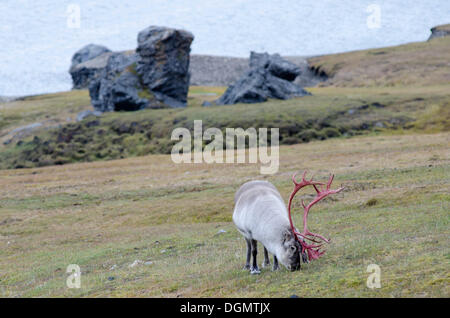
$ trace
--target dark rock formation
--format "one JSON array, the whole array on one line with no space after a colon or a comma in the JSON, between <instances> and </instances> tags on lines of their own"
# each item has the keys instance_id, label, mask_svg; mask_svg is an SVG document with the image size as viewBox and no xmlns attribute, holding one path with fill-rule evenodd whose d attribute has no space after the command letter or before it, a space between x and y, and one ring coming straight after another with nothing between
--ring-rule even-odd
<instances>
[{"instance_id":1,"label":"dark rock formation","mask_svg":"<svg viewBox=\"0 0 450 318\"><path fill-rule=\"evenodd\" d=\"M450 24L446 24L448 25L442 25L431 28L431 34L428 40L430 40L434 38L449 36L450 36Z\"/></svg>"},{"instance_id":2,"label":"dark rock formation","mask_svg":"<svg viewBox=\"0 0 450 318\"><path fill-rule=\"evenodd\" d=\"M190 85L209 86L229 86L241 78L244 73L250 70L248 58L200 55L191 55L190 60L190 72L191 76L190 81ZM297 56L287 56L282 58L295 64L300 69L300 73L296 78L294 83L302 87L311 87L327 79L326 77L318 75L312 70L310 68L307 57Z\"/></svg>"},{"instance_id":3,"label":"dark rock formation","mask_svg":"<svg viewBox=\"0 0 450 318\"><path fill-rule=\"evenodd\" d=\"M92 59L107 52L111 52L109 49L103 46L94 44L90 44L85 46L75 53L73 57L72 58L72 63L71 67L73 67L79 64Z\"/></svg>"},{"instance_id":4,"label":"dark rock formation","mask_svg":"<svg viewBox=\"0 0 450 318\"><path fill-rule=\"evenodd\" d=\"M96 79L101 74L103 70L106 66L109 58L112 54L110 51L90 60L78 64L69 70L72 78L73 84L73 89L84 89L89 87L90 82Z\"/></svg>"},{"instance_id":5,"label":"dark rock formation","mask_svg":"<svg viewBox=\"0 0 450 318\"><path fill-rule=\"evenodd\" d=\"M139 58L136 53L113 53L109 58L106 66L102 72L101 76L90 84L89 89L92 104L95 110L103 112L110 111L133 110L137 110L145 108L148 104L148 100L139 96L139 92L143 90L138 78L135 74L133 67Z\"/></svg>"},{"instance_id":6,"label":"dark rock formation","mask_svg":"<svg viewBox=\"0 0 450 318\"><path fill-rule=\"evenodd\" d=\"M73 82L73 88L78 89L87 88L90 81L98 76L106 65L107 60L111 52L109 49L101 45L89 44L76 52L72 58L72 63L69 72L71 75Z\"/></svg>"},{"instance_id":7,"label":"dark rock formation","mask_svg":"<svg viewBox=\"0 0 450 318\"><path fill-rule=\"evenodd\" d=\"M240 79L243 73L249 71L249 59L247 58L198 55L190 55L189 67L190 79L190 85L209 86L228 86ZM111 53L103 53L103 54L91 60L78 64L72 71L73 84L75 89L87 88L90 80L96 77L106 65L107 60ZM317 76L310 68L306 57L296 56L288 56L283 58L293 63L299 67L301 71L300 75L295 79L294 83L304 87L314 86L327 79L322 76Z\"/></svg>"},{"instance_id":8,"label":"dark rock formation","mask_svg":"<svg viewBox=\"0 0 450 318\"><path fill-rule=\"evenodd\" d=\"M93 107L99 111L119 111L123 110L130 111L146 108L186 107L189 84L189 61L190 45L193 39L193 35L187 31L158 27L149 27L138 34L138 50L119 53L113 53L109 56L106 66L98 77L89 86L89 90Z\"/></svg>"},{"instance_id":9,"label":"dark rock formation","mask_svg":"<svg viewBox=\"0 0 450 318\"><path fill-rule=\"evenodd\" d=\"M142 84L154 93L159 93L166 103L170 103L176 100L186 105L189 86L189 63L190 45L195 37L188 31L152 26L145 29L138 34L138 46L136 51L140 58L137 63L136 67L136 71L142 80ZM178 107L183 105L172 105Z\"/></svg>"},{"instance_id":10,"label":"dark rock formation","mask_svg":"<svg viewBox=\"0 0 450 318\"><path fill-rule=\"evenodd\" d=\"M296 65L282 58L278 54L270 55L266 53L259 53L251 52L249 65L251 69L243 75L237 82L230 86L224 94L216 102L217 105L221 105L241 103L257 103L266 101L270 98L283 99L288 99L310 94L292 82L301 74L300 68Z\"/></svg>"},{"instance_id":11,"label":"dark rock formation","mask_svg":"<svg viewBox=\"0 0 450 318\"><path fill-rule=\"evenodd\" d=\"M251 52L249 66L250 64L250 69L265 69L272 75L279 78L289 81L294 81L297 76L301 74L300 68L296 65L284 59L278 54L269 55L268 53L259 53Z\"/></svg>"}]
</instances>

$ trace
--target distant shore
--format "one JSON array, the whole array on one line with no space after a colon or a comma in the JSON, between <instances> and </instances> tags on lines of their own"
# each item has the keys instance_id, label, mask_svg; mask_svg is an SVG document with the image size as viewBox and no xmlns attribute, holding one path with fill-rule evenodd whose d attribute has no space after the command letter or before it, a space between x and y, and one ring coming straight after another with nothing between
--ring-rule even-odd
<instances>
[{"instance_id":1,"label":"distant shore","mask_svg":"<svg viewBox=\"0 0 450 318\"><path fill-rule=\"evenodd\" d=\"M208 86L228 86L237 80L245 72L249 69L249 58L204 55L197 55L193 54L190 61L191 85ZM313 86L319 82L320 80L310 71L307 59L312 57L298 56L282 56L286 59L300 67L302 74L296 81L299 86Z\"/></svg>"},{"instance_id":2,"label":"distant shore","mask_svg":"<svg viewBox=\"0 0 450 318\"><path fill-rule=\"evenodd\" d=\"M192 54L190 58L190 71L191 73L190 86L228 86L234 82L245 72L249 69L249 58L235 57L207 55ZM303 76L298 79L298 84L302 86L314 86L319 80L314 79L314 74L311 73L309 69L307 59L312 57L294 56L285 56L283 57L297 65L301 68ZM25 95L23 96L0 96L0 103L8 102L35 95ZM34 94L37 95L43 95L49 93L43 93L41 94Z\"/></svg>"}]
</instances>

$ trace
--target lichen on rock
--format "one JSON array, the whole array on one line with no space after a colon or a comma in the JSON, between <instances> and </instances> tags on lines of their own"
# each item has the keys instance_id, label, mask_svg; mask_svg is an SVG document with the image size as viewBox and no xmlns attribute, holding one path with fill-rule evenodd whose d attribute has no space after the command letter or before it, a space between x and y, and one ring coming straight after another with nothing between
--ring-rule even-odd
<instances>
[{"instance_id":1,"label":"lichen on rock","mask_svg":"<svg viewBox=\"0 0 450 318\"><path fill-rule=\"evenodd\" d=\"M151 26L140 32L138 36L138 46L136 51L113 53L109 56L106 66L98 77L91 82L89 89L92 105L97 111L132 111L146 108L185 107L187 102L187 96L189 85L189 60L190 46L194 37L190 32L162 27Z\"/></svg>"},{"instance_id":2,"label":"lichen on rock","mask_svg":"<svg viewBox=\"0 0 450 318\"><path fill-rule=\"evenodd\" d=\"M215 102L218 105L226 105L240 103L258 103L267 101L269 98L284 99L309 95L303 88L293 82L301 73L300 67L282 58L277 54L270 55L267 53L259 53L251 52L249 64L250 68L242 77L233 84L229 86L225 93Z\"/></svg>"}]
</instances>

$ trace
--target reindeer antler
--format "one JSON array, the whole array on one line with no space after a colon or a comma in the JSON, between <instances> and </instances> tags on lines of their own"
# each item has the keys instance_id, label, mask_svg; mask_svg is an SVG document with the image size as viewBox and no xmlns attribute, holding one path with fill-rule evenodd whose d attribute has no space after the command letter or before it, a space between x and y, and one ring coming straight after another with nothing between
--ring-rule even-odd
<instances>
[{"instance_id":1,"label":"reindeer antler","mask_svg":"<svg viewBox=\"0 0 450 318\"><path fill-rule=\"evenodd\" d=\"M336 190L330 190L331 184L335 175L331 175L324 190L324 183L313 181L313 177L309 180L305 179L307 171L304 171L301 182L297 182L295 178L297 173L294 174L292 178L294 185L294 189L290 196L288 205L289 219L292 230L296 238L302 246L302 254L306 249L309 259L318 259L325 252L320 250L320 249L323 244L322 242L328 243L331 241L318 234L310 232L307 228L307 218L310 208L315 204L320 201L328 195L340 192L344 188L340 188ZM294 227L291 215L291 207L292 201L296 193L305 186L313 186L317 194L315 198L307 205L305 205L302 199L302 205L304 209L303 222L304 226L303 233L299 233ZM314 243L319 243L317 244L307 244L305 240L300 239L300 236ZM320 186L320 189L317 187Z\"/></svg>"}]
</instances>

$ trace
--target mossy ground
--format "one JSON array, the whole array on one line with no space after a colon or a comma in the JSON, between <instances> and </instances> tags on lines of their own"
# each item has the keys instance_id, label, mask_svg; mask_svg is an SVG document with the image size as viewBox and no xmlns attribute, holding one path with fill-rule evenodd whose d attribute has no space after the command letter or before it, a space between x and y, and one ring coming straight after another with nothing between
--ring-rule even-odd
<instances>
[{"instance_id":1,"label":"mossy ground","mask_svg":"<svg viewBox=\"0 0 450 318\"><path fill-rule=\"evenodd\" d=\"M65 123L61 128L43 129L24 139L16 140L7 146L0 147L0 168L17 168L64 164L73 162L117 159L149 154L169 153L175 141L170 141L171 133L175 127L185 127L192 130L195 119L203 119L203 128L216 127L225 132L226 127L243 128L280 127L280 143L286 145L333 138L345 138L355 135L375 133L397 133L411 130L431 132L450 131L450 85L433 85L435 86L388 88L347 88L325 87L309 88L314 95L286 101L271 101L260 104L208 107L200 107L201 99L217 97L222 88L191 87L190 104L186 109L152 109L135 112L107 113L98 118L90 117L81 122ZM60 93L59 99L66 95L67 100L74 94L78 99L81 92ZM34 99L23 101L21 111L27 107L23 104L33 105Z\"/></svg>"}]
</instances>

